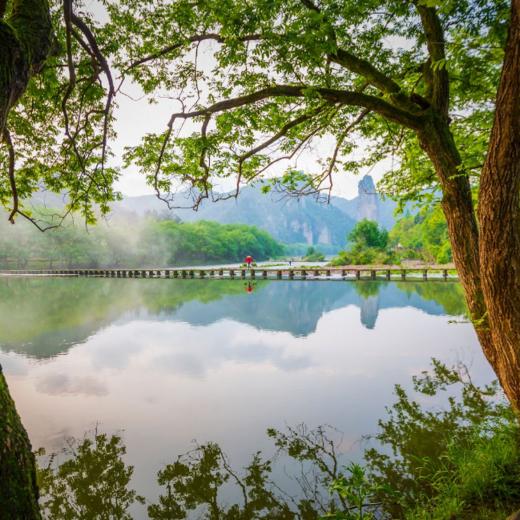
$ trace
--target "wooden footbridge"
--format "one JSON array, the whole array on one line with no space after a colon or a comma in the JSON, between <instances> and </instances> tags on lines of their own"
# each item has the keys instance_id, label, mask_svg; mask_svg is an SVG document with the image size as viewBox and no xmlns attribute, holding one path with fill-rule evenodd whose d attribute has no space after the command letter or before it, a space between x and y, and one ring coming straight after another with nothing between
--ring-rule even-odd
<instances>
[{"instance_id":1,"label":"wooden footbridge","mask_svg":"<svg viewBox=\"0 0 520 520\"><path fill-rule=\"evenodd\" d=\"M61 269L39 270L8 270L0 271L0 275L48 276L131 278L219 279L244 279L331 280L425 280L432 279L441 280L456 279L456 273L453 267L447 266L412 267L408 268L398 267L385 267L363 266L339 268L325 267L304 267L264 268L260 267L254 268L228 267L206 268L118 269Z\"/></svg>"}]
</instances>

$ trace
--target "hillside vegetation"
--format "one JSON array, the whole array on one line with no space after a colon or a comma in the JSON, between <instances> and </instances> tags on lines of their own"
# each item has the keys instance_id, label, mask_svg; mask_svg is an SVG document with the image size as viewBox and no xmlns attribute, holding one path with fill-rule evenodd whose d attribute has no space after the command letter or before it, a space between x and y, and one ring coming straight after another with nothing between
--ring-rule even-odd
<instances>
[{"instance_id":1,"label":"hillside vegetation","mask_svg":"<svg viewBox=\"0 0 520 520\"><path fill-rule=\"evenodd\" d=\"M0 268L4 269L100 267L161 266L201 263L240 262L247 255L252 255L257 260L276 258L284 253L284 246L272 238L268 233L253 226L234 224L225 225L212 222L181 223L170 220L163 221L147 218L115 222L111 225L99 225L86 229L70 223L42 233L29 224L18 223L15 236L8 224L2 223L0 227Z\"/></svg>"},{"instance_id":2,"label":"hillside vegetation","mask_svg":"<svg viewBox=\"0 0 520 520\"><path fill-rule=\"evenodd\" d=\"M447 225L440 206L428 207L413 215L405 215L398 220L389 233L374 221L365 219L357 223L353 230L348 236L349 246L332 261L333 265L391 264L400 263L407 260L416 260L429 263L444 264L452 262L452 252L448 236Z\"/></svg>"}]
</instances>

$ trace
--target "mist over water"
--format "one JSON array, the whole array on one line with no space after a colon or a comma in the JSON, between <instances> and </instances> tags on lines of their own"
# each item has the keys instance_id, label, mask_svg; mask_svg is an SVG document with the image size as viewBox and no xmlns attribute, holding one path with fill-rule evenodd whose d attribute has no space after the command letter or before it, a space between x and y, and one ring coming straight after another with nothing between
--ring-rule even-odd
<instances>
[{"instance_id":1,"label":"mist over water","mask_svg":"<svg viewBox=\"0 0 520 520\"><path fill-rule=\"evenodd\" d=\"M305 422L309 427L330 423L345 434L341 448L347 459L360 458L362 436L374 432L386 406L392 403L393 384L409 385L411 376L427 368L432 356L448 364L464 361L477 384L493 379L470 324L463 322L464 306L461 288L454 282L378 282L258 281L250 287L245 281L203 280L20 278L0 278L0 359L19 411L35 447L59 450L67 436L80 437L97 424L105 432L123 432L128 462L135 465L134 488L153 499L157 493L155 477L159 469L192 446L192 440L218 442L237 468L247 463L253 451L264 450L268 455L274 450L264 431Z\"/></svg>"}]
</instances>

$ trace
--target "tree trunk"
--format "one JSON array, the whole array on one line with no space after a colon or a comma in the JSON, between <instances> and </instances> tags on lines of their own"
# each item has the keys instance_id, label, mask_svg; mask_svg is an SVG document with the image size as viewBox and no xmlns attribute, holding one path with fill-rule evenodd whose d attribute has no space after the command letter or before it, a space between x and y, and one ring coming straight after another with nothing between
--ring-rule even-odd
<instances>
[{"instance_id":1,"label":"tree trunk","mask_svg":"<svg viewBox=\"0 0 520 520\"><path fill-rule=\"evenodd\" d=\"M0 367L0 517L5 520L32 520L41 518L38 505L38 490L36 482L35 460L29 439L16 410L14 403L9 393L8 387Z\"/></svg>"},{"instance_id":2,"label":"tree trunk","mask_svg":"<svg viewBox=\"0 0 520 520\"><path fill-rule=\"evenodd\" d=\"M488 149L488 153L481 175L479 202L480 246L479 250L483 291L487 312L487 318L495 352L493 366L506 393L516 411L520 413L520 0L513 0L511 18L502 73L497 95L495 116Z\"/></svg>"},{"instance_id":3,"label":"tree trunk","mask_svg":"<svg viewBox=\"0 0 520 520\"><path fill-rule=\"evenodd\" d=\"M419 135L421 145L431 160L441 184L443 194L442 207L447 223L449 236L453 254L453 259L458 272L461 284L464 290L470 316L486 358L495 367L495 350L487 322L487 311L481 282L479 252L479 232L473 203L469 178L460 171L461 159L446 119L432 112L431 117Z\"/></svg>"}]
</instances>

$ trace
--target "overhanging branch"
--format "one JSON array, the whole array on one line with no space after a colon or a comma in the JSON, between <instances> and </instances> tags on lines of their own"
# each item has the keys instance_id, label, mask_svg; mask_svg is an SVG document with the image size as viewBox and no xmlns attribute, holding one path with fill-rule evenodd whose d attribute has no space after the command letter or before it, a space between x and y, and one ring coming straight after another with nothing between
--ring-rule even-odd
<instances>
[{"instance_id":1,"label":"overhanging branch","mask_svg":"<svg viewBox=\"0 0 520 520\"><path fill-rule=\"evenodd\" d=\"M274 85L246 95L218 102L210 106L193 111L176 113L171 116L169 126L177 119L188 119L226 111L255 103L269 98L292 97L304 97L313 92L319 95L324 100L332 104L337 104L361 107L372 111L392 121L416 130L422 128L422 118L418 115L399 108L379 97L358 92L320 87L284 85Z\"/></svg>"}]
</instances>

